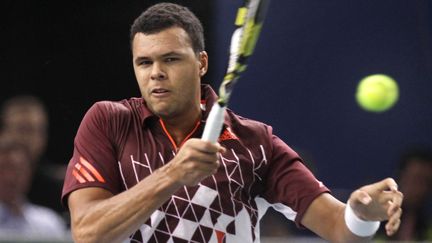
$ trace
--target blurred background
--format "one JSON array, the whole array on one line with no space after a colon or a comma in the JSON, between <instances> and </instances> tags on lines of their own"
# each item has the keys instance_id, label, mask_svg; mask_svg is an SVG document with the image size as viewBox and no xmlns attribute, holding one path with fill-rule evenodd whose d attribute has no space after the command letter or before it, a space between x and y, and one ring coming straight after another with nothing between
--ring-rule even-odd
<instances>
[{"instance_id":1,"label":"blurred background","mask_svg":"<svg viewBox=\"0 0 432 243\"><path fill-rule=\"evenodd\" d=\"M274 127L274 132L299 153L318 178L324 182L340 200L345 200L353 189L389 176L402 177L398 170L407 153L427 154L432 144L432 0L335 0L331 1L313 0L272 0L267 18L254 54L231 99L230 107L240 115L262 121ZM56 1L52 0L34 1L29 0L15 1L1 1L0 30L0 66L1 74L0 103L18 95L34 95L45 105L48 119L46 147L43 161L37 165L43 169L42 174L57 174L53 180L61 181L63 169L71 157L75 133L84 114L96 100L117 100L140 95L133 73L129 43L129 28L133 20L147 7L159 1ZM210 59L210 67L204 81L217 89L226 70L228 50L236 8L242 3L238 0L188 0L184 1L169 1L185 4L202 20L206 33L206 44ZM400 98L394 107L384 113L372 113L361 109L355 101L355 92L359 81L366 76L378 73L386 74L397 80L400 90ZM45 198L31 197L34 202L54 209L67 220L67 212L61 207L59 189L54 188ZM431 220L430 177L427 181L411 180L411 184L426 185L423 212L425 224ZM290 225L274 235L312 235L305 230L299 231ZM270 212L269 222L285 221ZM29 191L34 194L44 194L35 187ZM421 169L427 176L432 177L430 170Z\"/></svg>"}]
</instances>

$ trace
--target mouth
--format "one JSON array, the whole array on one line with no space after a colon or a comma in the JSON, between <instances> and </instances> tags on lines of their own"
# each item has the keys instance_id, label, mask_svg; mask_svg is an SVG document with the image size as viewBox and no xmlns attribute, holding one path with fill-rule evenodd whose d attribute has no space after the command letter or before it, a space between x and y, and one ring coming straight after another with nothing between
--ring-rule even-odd
<instances>
[{"instance_id":1,"label":"mouth","mask_svg":"<svg viewBox=\"0 0 432 243\"><path fill-rule=\"evenodd\" d=\"M150 92L152 96L159 97L163 97L167 96L170 92L168 89L160 88L155 88L151 89L151 92Z\"/></svg>"}]
</instances>

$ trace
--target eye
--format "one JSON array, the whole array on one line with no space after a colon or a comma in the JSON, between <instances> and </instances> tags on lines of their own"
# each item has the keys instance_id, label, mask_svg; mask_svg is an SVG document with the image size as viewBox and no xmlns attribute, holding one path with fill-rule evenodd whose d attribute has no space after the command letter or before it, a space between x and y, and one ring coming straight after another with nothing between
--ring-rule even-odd
<instances>
[{"instance_id":1,"label":"eye","mask_svg":"<svg viewBox=\"0 0 432 243\"><path fill-rule=\"evenodd\" d=\"M176 57L167 57L165 60L165 62L174 62L180 59Z\"/></svg>"},{"instance_id":2,"label":"eye","mask_svg":"<svg viewBox=\"0 0 432 243\"><path fill-rule=\"evenodd\" d=\"M153 62L149 60L143 60L139 62L138 65L143 66L147 66L152 64Z\"/></svg>"}]
</instances>

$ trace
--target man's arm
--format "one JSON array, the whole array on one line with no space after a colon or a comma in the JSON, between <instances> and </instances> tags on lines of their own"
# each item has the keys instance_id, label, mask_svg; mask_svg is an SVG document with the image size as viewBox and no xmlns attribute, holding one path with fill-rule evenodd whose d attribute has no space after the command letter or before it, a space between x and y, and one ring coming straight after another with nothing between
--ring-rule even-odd
<instances>
[{"instance_id":1,"label":"man's arm","mask_svg":"<svg viewBox=\"0 0 432 243\"><path fill-rule=\"evenodd\" d=\"M71 214L71 220L73 236L76 242L119 242L127 238L139 228L151 215L154 211L158 208L174 193L180 188L185 185L195 185L203 179L216 172L219 165L217 153L223 152L223 148L219 145L208 142L204 142L198 139L189 139L182 147L176 156L166 165L162 167L130 189L114 196L107 190L100 188L91 188L79 189L71 193L68 198L68 203Z\"/></svg>"},{"instance_id":2,"label":"man's arm","mask_svg":"<svg viewBox=\"0 0 432 243\"><path fill-rule=\"evenodd\" d=\"M397 190L397 185L393 179L389 178L376 183L365 186L353 192L348 201L356 216L362 220L367 221L379 221L388 220L386 227L387 234L391 235L395 233L399 227L400 223L402 198L402 193ZM319 235L323 238L332 242L353 242L366 241L372 237L360 237L356 235L349 230L345 221L345 211L346 205L336 199L328 193L324 193L315 199L308 208L301 222L305 226Z\"/></svg>"},{"instance_id":3,"label":"man's arm","mask_svg":"<svg viewBox=\"0 0 432 243\"><path fill-rule=\"evenodd\" d=\"M71 214L71 222L73 235L75 242L120 242L125 239L139 228L159 206L163 204L174 192L181 186L173 181L164 169L155 171L151 176L146 178L129 190L114 196L109 191L97 187L80 189L71 193L68 199L68 203Z\"/></svg>"}]
</instances>

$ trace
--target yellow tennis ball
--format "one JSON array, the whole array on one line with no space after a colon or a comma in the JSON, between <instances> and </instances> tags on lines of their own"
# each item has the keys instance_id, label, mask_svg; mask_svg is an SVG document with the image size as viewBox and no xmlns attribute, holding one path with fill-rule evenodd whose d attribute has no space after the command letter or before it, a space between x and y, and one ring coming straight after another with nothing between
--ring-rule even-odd
<instances>
[{"instance_id":1,"label":"yellow tennis ball","mask_svg":"<svg viewBox=\"0 0 432 243\"><path fill-rule=\"evenodd\" d=\"M399 89L397 84L395 80L387 75L381 74L376 74L365 77L361 80L357 88L356 99L359 105L364 109L368 111L375 112L382 112L387 110L391 108L397 101L399 97Z\"/></svg>"}]
</instances>

